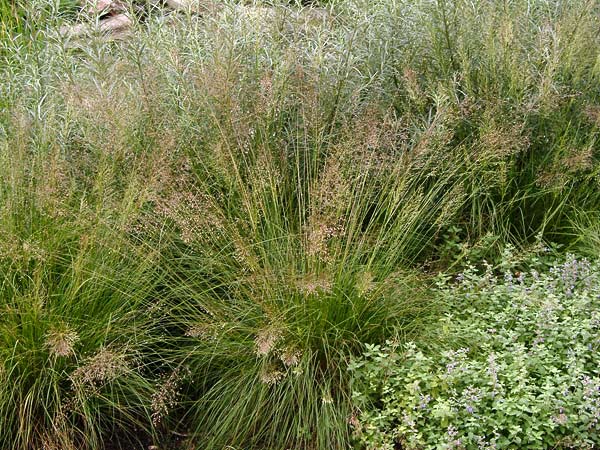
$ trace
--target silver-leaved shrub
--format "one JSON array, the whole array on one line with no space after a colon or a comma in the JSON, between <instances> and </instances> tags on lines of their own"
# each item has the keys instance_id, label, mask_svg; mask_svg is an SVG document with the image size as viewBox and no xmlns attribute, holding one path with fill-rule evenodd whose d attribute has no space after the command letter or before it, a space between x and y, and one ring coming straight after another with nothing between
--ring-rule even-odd
<instances>
[{"instance_id":1,"label":"silver-leaved shrub","mask_svg":"<svg viewBox=\"0 0 600 450\"><path fill-rule=\"evenodd\" d=\"M471 268L456 281L442 283L440 293L449 303L451 312L439 322L441 343L433 349L416 343L401 346L390 341L384 346L369 345L363 357L351 363L350 368L355 377L355 402L361 409L352 419L358 448L377 449L515 449L596 448L600 441L600 265L568 256L565 262L541 273L533 270L525 274L508 271L502 276L495 276L490 268L482 274Z\"/></svg>"}]
</instances>

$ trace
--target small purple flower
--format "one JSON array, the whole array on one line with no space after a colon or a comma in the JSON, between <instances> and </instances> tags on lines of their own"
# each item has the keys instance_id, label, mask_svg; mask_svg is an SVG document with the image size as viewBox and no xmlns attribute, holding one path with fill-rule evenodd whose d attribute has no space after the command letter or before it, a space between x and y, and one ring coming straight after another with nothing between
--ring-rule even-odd
<instances>
[{"instance_id":1,"label":"small purple flower","mask_svg":"<svg viewBox=\"0 0 600 450\"><path fill-rule=\"evenodd\" d=\"M431 400L431 396L429 394L427 395L422 395L421 393L420 398L420 402L419 407L422 409L426 409L428 405Z\"/></svg>"},{"instance_id":2,"label":"small purple flower","mask_svg":"<svg viewBox=\"0 0 600 450\"><path fill-rule=\"evenodd\" d=\"M449 362L451 363L446 364L447 373L450 374L455 370L458 364L459 363L455 361Z\"/></svg>"}]
</instances>

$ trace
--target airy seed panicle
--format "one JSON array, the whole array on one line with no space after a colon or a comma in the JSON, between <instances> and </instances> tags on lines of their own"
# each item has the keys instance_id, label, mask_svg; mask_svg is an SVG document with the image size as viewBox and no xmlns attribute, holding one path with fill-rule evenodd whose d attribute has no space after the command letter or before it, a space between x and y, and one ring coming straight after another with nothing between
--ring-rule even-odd
<instances>
[{"instance_id":1,"label":"airy seed panicle","mask_svg":"<svg viewBox=\"0 0 600 450\"><path fill-rule=\"evenodd\" d=\"M45 346L54 357L65 357L74 354L74 345L79 339L79 335L74 331L68 328L60 330L58 329L53 329L48 332L45 337Z\"/></svg>"}]
</instances>

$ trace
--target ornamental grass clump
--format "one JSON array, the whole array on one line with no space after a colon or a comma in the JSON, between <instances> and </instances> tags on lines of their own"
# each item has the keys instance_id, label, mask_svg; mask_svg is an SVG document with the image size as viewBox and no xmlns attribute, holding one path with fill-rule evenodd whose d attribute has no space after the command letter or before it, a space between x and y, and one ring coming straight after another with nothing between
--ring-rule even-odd
<instances>
[{"instance_id":1,"label":"ornamental grass clump","mask_svg":"<svg viewBox=\"0 0 600 450\"><path fill-rule=\"evenodd\" d=\"M98 448L109 433L128 433L130 429L151 430L147 419L152 391L151 376L144 368L138 354L150 346L152 326L142 313L147 296L156 285L157 274L145 257L138 253L135 263L131 256L118 253L133 248L112 246L113 255L106 255L107 241L96 241L98 236L90 237L84 247L77 240L79 235L66 227L44 225L44 230L38 229L41 222L33 225L30 238L39 233L45 237L38 245L45 250L43 258L30 253L14 259L5 254L0 256L1 283L0 362L0 436L1 448L15 449L44 448L51 441L60 443L56 448ZM3 214L3 226L10 220ZM11 236L18 241L26 236Z\"/></svg>"},{"instance_id":2,"label":"ornamental grass clump","mask_svg":"<svg viewBox=\"0 0 600 450\"><path fill-rule=\"evenodd\" d=\"M152 384L138 356L152 341L152 324L143 314L148 297L160 278L150 257L102 224L80 223L82 216L93 213L89 210L76 220L64 192L51 203L16 172L11 173L11 163L2 166L0 178L0 233L3 237L0 250L0 448L25 450L33 448L88 449L99 448L106 436L112 433L128 432L133 428L149 431L148 415ZM13 162L19 160L18 147L9 151ZM7 157L8 149L1 148L0 154ZM26 166L35 172L34 166Z\"/></svg>"},{"instance_id":3,"label":"ornamental grass clump","mask_svg":"<svg viewBox=\"0 0 600 450\"><path fill-rule=\"evenodd\" d=\"M340 55L322 67L316 60L268 29L255 29L241 40L229 42L226 27L199 47L184 40L182 47L190 45L190 55L181 54L178 60L189 78L187 102L179 107L187 126L177 135L182 158L188 162L176 197L158 197L148 204L147 215L164 214L167 223L156 232L172 243L167 265L168 333L177 344L165 354L189 368L196 383L189 388L181 409L199 444L207 449L228 446L281 449L293 447L344 448L348 442L348 424L353 412L346 366L348 358L360 351L362 342L378 342L399 332L409 336L420 335L422 322L438 308L427 297L420 275L407 267L433 248L437 234L461 207L462 157L447 146L446 114L441 111L421 126L410 130L392 108L360 101L350 94L360 85L348 76L332 88L327 71L346 71ZM183 210L203 223L181 220ZM337 56L349 47L331 47L326 50ZM424 185L423 171L431 172L431 179ZM165 64L162 52L152 56ZM445 159L435 152L448 149ZM272 66L276 54L283 63ZM246 57L253 65L240 65Z\"/></svg>"},{"instance_id":4,"label":"ornamental grass clump","mask_svg":"<svg viewBox=\"0 0 600 450\"><path fill-rule=\"evenodd\" d=\"M140 356L150 354L155 337L153 318L147 311L161 278L159 267L160 248L148 246L127 231L135 220L139 198L145 194L139 189L140 173L123 169L135 164L124 155L124 149L131 151L131 130L115 115L96 116L100 125L90 120L89 106L100 96L88 95L85 103L65 94L63 81L55 79L60 67L65 70L51 44L37 49L47 57L38 77L32 76L25 59L21 66L1 65L8 81L0 86L11 106L0 113L0 393L0 449L23 450L34 448L63 449L99 449L114 435L129 436L122 446L146 439L152 432L150 420L155 373L147 370L147 361ZM136 115L129 109L129 125ZM103 126L112 131L103 135Z\"/></svg>"},{"instance_id":5,"label":"ornamental grass clump","mask_svg":"<svg viewBox=\"0 0 600 450\"><path fill-rule=\"evenodd\" d=\"M489 449L515 448L595 448L599 443L600 410L599 311L600 276L598 264L570 256L563 262L541 272L533 270L516 274L509 272L499 276L469 270L458 284L450 282L442 287L442 294L454 311L438 322L441 343L428 348L418 343L368 346L365 356L349 365L356 381L354 397L363 410L354 424L355 437L360 448L392 449L399 444L408 449L438 448Z\"/></svg>"}]
</instances>

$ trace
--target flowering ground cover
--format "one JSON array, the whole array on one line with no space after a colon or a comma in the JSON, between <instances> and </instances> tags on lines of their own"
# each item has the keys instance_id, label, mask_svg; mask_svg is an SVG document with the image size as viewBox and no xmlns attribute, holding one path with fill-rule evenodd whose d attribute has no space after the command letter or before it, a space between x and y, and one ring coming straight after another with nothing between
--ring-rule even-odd
<instances>
[{"instance_id":1,"label":"flowering ground cover","mask_svg":"<svg viewBox=\"0 0 600 450\"><path fill-rule=\"evenodd\" d=\"M514 275L510 270L502 276L470 270L460 276L459 283L444 283L440 288L450 305L450 311L439 322L441 344L432 348L424 348L417 343L400 344L389 342L385 346L370 345L365 356L351 364L357 383L355 397L364 407L356 422L356 437L366 448L393 449L398 442L403 448L460 449L522 448L595 448L599 444L600 396L600 308L600 276L597 264L571 257L541 273L534 269Z\"/></svg>"}]
</instances>

